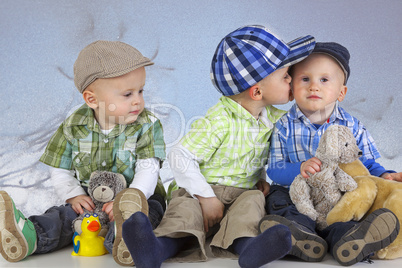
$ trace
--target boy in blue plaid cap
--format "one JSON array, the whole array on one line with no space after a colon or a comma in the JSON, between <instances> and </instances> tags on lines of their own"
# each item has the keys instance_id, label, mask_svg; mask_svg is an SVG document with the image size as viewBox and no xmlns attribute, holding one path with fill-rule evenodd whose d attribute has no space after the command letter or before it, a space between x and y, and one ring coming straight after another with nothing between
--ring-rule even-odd
<instances>
[{"instance_id":1,"label":"boy in blue plaid cap","mask_svg":"<svg viewBox=\"0 0 402 268\"><path fill-rule=\"evenodd\" d=\"M205 238L212 235L211 247L212 253L217 257L238 257L240 267L258 267L285 256L291 247L291 235L287 226L279 225L258 235L258 222L264 215L265 196L269 190L264 168L267 162L269 140L274 124L284 113L271 105L287 103L291 97L290 85L291 79L287 72L289 66L307 57L313 49L315 42L313 37L308 36L286 43L262 26L245 26L230 33L220 42L213 57L211 67L211 81L223 96L216 105L209 109L205 117L194 122L191 129L177 146L172 148L168 156L169 163L176 181L180 189L174 191L166 213L159 227L153 231L146 216L140 212L133 214L123 225L123 237L137 267L160 267L162 262L169 258L179 262L206 261Z\"/></svg>"},{"instance_id":2,"label":"boy in blue plaid cap","mask_svg":"<svg viewBox=\"0 0 402 268\"><path fill-rule=\"evenodd\" d=\"M290 199L287 187L300 172L307 180L309 175L320 171L321 161L314 156L320 139L327 128L332 125L341 125L348 126L354 135L362 154L360 159L372 175L379 176L391 180L402 181L402 173L387 170L374 160L380 156L372 137L360 121L348 113L337 104L345 98L347 90L346 83L350 75L349 60L350 56L348 50L338 43L330 42L326 43L317 43L311 55L291 68L293 94L296 102L287 113L277 123L272 136L267 174L276 185L272 185L266 208L269 215L265 216L260 225L261 232L276 224L284 224L289 226L295 241L290 254L307 261L321 261L326 252L327 242L329 251L341 265L351 265L360 261L375 252L389 245L397 236L399 229L398 219L389 209L380 209L375 211L360 223L354 221L346 222L338 222L316 232L316 223L305 215L299 213ZM376 230L382 230L378 234Z\"/></svg>"}]
</instances>

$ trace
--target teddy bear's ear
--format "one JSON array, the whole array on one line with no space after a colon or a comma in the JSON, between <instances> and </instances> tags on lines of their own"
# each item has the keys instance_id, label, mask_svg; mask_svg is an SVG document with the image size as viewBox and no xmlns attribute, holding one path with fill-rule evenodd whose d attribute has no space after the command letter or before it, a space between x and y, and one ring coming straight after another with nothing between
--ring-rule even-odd
<instances>
[{"instance_id":1,"label":"teddy bear's ear","mask_svg":"<svg viewBox=\"0 0 402 268\"><path fill-rule=\"evenodd\" d=\"M100 176L98 175L102 172L100 171L93 171L90 176L90 180L95 177L98 176Z\"/></svg>"},{"instance_id":2,"label":"teddy bear's ear","mask_svg":"<svg viewBox=\"0 0 402 268\"><path fill-rule=\"evenodd\" d=\"M118 179L123 183L125 189L126 187L127 189L127 183L125 178L124 175L117 173L115 173Z\"/></svg>"}]
</instances>

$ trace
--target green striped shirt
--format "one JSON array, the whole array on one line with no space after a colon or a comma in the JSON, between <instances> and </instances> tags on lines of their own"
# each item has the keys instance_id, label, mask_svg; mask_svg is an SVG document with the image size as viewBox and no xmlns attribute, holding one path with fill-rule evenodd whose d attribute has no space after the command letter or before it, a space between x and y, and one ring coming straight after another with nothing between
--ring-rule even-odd
<instances>
[{"instance_id":1,"label":"green striped shirt","mask_svg":"<svg viewBox=\"0 0 402 268\"><path fill-rule=\"evenodd\" d=\"M209 109L205 117L196 121L192 125L191 130L184 136L181 142L183 146L196 156L199 162L201 172L205 177L208 183L249 189L253 188L260 178L267 162L268 156L269 141L275 122L286 112L271 106L267 106L257 120L244 108L239 104L231 99L226 97L221 97L219 102L216 105Z\"/></svg>"},{"instance_id":2,"label":"green striped shirt","mask_svg":"<svg viewBox=\"0 0 402 268\"><path fill-rule=\"evenodd\" d=\"M165 145L163 137L163 130L160 121L149 111L145 109L138 117L134 123L127 125L116 125L108 135L103 134L91 108L84 104L64 121L50 140L43 154L40 159L40 161L50 166L69 170L74 169L76 172L76 176L83 186L87 186L90 175L93 171L109 171L122 174L125 176L128 186L133 181L135 170L136 159L159 158L162 162L165 158Z\"/></svg>"}]
</instances>

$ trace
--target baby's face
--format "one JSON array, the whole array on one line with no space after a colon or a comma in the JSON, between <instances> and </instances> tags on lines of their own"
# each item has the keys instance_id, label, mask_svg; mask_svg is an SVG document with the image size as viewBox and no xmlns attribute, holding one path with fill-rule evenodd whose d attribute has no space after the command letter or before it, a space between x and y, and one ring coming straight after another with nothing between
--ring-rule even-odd
<instances>
[{"instance_id":1,"label":"baby's face","mask_svg":"<svg viewBox=\"0 0 402 268\"><path fill-rule=\"evenodd\" d=\"M344 84L344 74L341 68L333 58L327 55L319 53L314 53L301 62L292 67L292 89L295 100L302 112L307 115L319 112L325 112L325 110L329 109L333 110L336 100L341 101L343 100L347 90L347 88Z\"/></svg>"},{"instance_id":2,"label":"baby's face","mask_svg":"<svg viewBox=\"0 0 402 268\"><path fill-rule=\"evenodd\" d=\"M98 102L98 108L94 109L96 118L102 129L110 129L119 124L126 125L134 122L137 120L138 116L144 109L143 88L145 84L145 79L146 75L144 66L124 75L115 78L97 79L91 86Z\"/></svg>"}]
</instances>

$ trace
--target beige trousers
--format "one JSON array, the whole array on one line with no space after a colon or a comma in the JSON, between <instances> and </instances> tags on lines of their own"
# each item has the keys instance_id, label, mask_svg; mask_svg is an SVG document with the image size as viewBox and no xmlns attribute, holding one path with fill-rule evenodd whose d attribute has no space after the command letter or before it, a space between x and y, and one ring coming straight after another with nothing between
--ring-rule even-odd
<instances>
[{"instance_id":1,"label":"beige trousers","mask_svg":"<svg viewBox=\"0 0 402 268\"><path fill-rule=\"evenodd\" d=\"M258 223L265 213L265 199L261 191L257 190L249 190L226 186L219 186L213 185L212 187L217 197L225 206L224 216L220 223L213 227L208 234L204 232L202 212L198 200L192 197L183 188L173 192L172 197L165 214L160 224L154 231L156 237L165 236L175 238L187 237L190 236L194 237L193 241L185 249L178 253L175 257L167 260L177 262L188 262L203 261L207 260L205 245L206 237L212 235L212 240L210 244L211 251L215 257L238 258L229 248L235 239L243 237L254 237L258 235Z\"/></svg>"}]
</instances>

